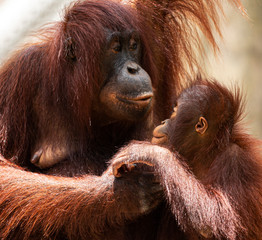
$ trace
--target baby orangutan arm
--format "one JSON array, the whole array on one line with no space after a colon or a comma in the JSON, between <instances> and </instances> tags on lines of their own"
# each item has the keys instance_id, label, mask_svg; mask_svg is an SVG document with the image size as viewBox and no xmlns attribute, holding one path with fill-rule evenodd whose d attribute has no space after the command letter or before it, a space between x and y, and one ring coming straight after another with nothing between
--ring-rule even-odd
<instances>
[{"instance_id":1,"label":"baby orangutan arm","mask_svg":"<svg viewBox=\"0 0 262 240\"><path fill-rule=\"evenodd\" d=\"M205 237L211 237L231 239L235 239L240 226L238 220L238 216L235 212L227 195L220 189L213 186L207 186L201 183L189 170L186 164L184 164L176 154L171 153L168 149L145 142L135 142L122 149L115 157L119 160L113 163L113 172L116 177L120 178L119 169L124 167L122 165L132 166L132 164L141 163L153 165L163 187L165 192L166 199L170 205L172 211L182 229L186 231L195 231Z\"/></svg>"}]
</instances>

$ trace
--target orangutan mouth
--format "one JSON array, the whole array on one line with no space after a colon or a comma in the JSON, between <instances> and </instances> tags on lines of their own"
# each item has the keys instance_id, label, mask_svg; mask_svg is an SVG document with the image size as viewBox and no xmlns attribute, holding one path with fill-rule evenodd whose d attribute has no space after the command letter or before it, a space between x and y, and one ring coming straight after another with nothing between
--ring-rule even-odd
<instances>
[{"instance_id":1,"label":"orangutan mouth","mask_svg":"<svg viewBox=\"0 0 262 240\"><path fill-rule=\"evenodd\" d=\"M132 104L134 104L142 106L146 106L150 104L152 100L153 96L153 94L151 93L148 93L134 97L119 97L118 95L117 99L125 103Z\"/></svg>"}]
</instances>

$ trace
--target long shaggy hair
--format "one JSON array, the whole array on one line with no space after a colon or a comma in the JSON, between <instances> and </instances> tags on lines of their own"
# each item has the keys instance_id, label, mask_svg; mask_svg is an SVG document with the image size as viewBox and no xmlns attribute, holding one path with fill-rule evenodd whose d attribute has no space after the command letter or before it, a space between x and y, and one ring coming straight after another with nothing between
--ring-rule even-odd
<instances>
[{"instance_id":1,"label":"long shaggy hair","mask_svg":"<svg viewBox=\"0 0 262 240\"><path fill-rule=\"evenodd\" d=\"M113 227L119 226L113 221L118 221L126 225L127 218L117 212L128 213L126 204L135 205L125 194L117 195L107 178L96 176L97 172L101 173L105 170L106 162L118 148L131 139L145 139L145 131L142 127L153 128L146 125L148 119L135 123L124 123L125 128L117 124L107 132L100 126L94 129L92 122L92 106L102 84L102 63L107 29L116 31L129 30L136 30L140 35L142 46L142 66L151 77L154 90L154 105L153 114L154 122L158 123L170 115L173 102L188 76L198 72L198 62L193 49L201 47L200 31L214 49L218 48L214 36L217 31L220 35L219 25L222 8L221 0L161 0L129 0L125 4L119 1L103 0L85 0L72 3L66 10L62 20L40 31L38 43L29 44L14 54L0 69L0 152L6 158L10 158L19 165L30 169L30 158L39 136L48 135L58 137L60 126L68 132L67 142L71 145L79 145L84 154L76 161L70 161L75 165L64 166L58 174L62 175L63 169L69 175L73 172L72 168L79 169L84 168L83 164L97 166L93 172L84 179L55 177L27 172L6 160L0 161L1 171L0 217L2 221L0 225L0 234L2 239L28 239L39 238L48 239L54 235L53 239L81 239L94 238L103 232L106 237L100 239L123 239L115 236L122 233ZM139 236L132 239L148 239L152 227L149 223L159 223L155 215L149 215L141 218L141 222L148 224L150 231L143 231L139 222L134 222L134 229L127 226L130 236ZM159 229L170 230L157 233L159 239L169 239L174 228L167 221L161 224ZM93 143L94 149L87 148L93 133L105 144ZM228 0L241 9L240 0ZM103 150L106 145L109 149L109 153ZM112 230L112 235L105 235ZM61 231L67 236L60 235Z\"/></svg>"},{"instance_id":2,"label":"long shaggy hair","mask_svg":"<svg viewBox=\"0 0 262 240\"><path fill-rule=\"evenodd\" d=\"M214 48L218 48L214 36L215 31L219 32L219 10L221 10L221 4L219 0L207 1L198 0L184 1L160 1L131 1L127 5L118 1L90 0L73 2L66 10L63 20L41 31L39 37L40 41L17 52L0 70L1 151L7 157L15 156L19 159L25 159L28 155L29 148L35 140L37 131L39 118L45 118L45 124L52 124L57 115L66 126L78 126L74 131L75 135L80 135L85 132L90 120L92 102L99 89L101 82L101 62L105 41L105 30L110 29L115 31L130 30L137 30L141 37L142 45L142 66L149 74L152 80L155 91L155 117L155 121L168 117L174 97L181 88L183 81L197 66L197 61L194 55L194 45L201 46L198 32L199 28ZM35 108L40 109L41 116L37 116L34 111ZM241 7L240 1L234 0L233 3Z\"/></svg>"}]
</instances>

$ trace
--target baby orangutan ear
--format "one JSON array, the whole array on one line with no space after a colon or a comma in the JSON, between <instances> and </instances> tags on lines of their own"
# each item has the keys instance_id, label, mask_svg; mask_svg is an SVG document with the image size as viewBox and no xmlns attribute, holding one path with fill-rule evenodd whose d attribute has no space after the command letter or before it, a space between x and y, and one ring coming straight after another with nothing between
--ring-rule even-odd
<instances>
[{"instance_id":1,"label":"baby orangutan ear","mask_svg":"<svg viewBox=\"0 0 262 240\"><path fill-rule=\"evenodd\" d=\"M195 128L196 132L202 135L205 133L208 127L208 123L206 119L204 117L200 117L198 122L195 126Z\"/></svg>"}]
</instances>

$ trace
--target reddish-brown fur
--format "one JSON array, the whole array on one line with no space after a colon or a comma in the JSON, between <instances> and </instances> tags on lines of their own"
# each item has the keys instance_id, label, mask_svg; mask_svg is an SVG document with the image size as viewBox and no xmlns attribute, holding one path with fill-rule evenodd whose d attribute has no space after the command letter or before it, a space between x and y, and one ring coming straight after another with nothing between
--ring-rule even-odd
<instances>
[{"instance_id":1,"label":"reddish-brown fur","mask_svg":"<svg viewBox=\"0 0 262 240\"><path fill-rule=\"evenodd\" d=\"M164 144L175 153L170 155L169 150L144 142L139 142L131 144L123 149L114 157L118 159L113 166L115 174L123 163L142 163L150 165L154 164L164 188L167 201L181 228L186 232L187 238L183 237L176 239L193 239L198 236L205 236L209 239L232 239L255 240L262 239L262 158L261 154L262 142L245 133L245 129L240 122L243 112L242 98L238 89L233 93L226 88L215 82L198 79L190 88L186 89L178 99L182 107L178 106L177 115L169 121L168 126L165 130L169 140ZM194 131L194 125L189 119L199 110L209 124L206 135L200 136ZM186 101L192 106L191 111L182 111ZM188 133L189 127L193 132ZM183 135L188 134L185 139ZM174 131L176 121L176 127Z\"/></svg>"},{"instance_id":2,"label":"reddish-brown fur","mask_svg":"<svg viewBox=\"0 0 262 240\"><path fill-rule=\"evenodd\" d=\"M4 64L0 71L0 91L1 153L6 158L1 160L0 181L0 239L7 239L173 239L180 239L174 217L160 207L146 215L138 202L139 190L146 188L132 175L128 181L116 181L112 173L112 163L107 169L107 162L119 148L132 139L142 140L148 138L153 126L152 122L157 123L169 115L176 94L181 88L182 80L192 72L197 63L193 53L193 42L201 46L195 26L199 27L212 45L216 48L213 31L219 31L220 0L206 1L201 0L157 1L149 0L133 1L132 7L115 2L103 0L99 1L78 1L68 8L63 21L57 23L52 27L44 29L39 42L26 47L19 51ZM101 61L105 39L104 32L106 28L119 31L133 29L138 30L142 43L142 66L151 77L155 91L154 96L155 104L152 113L145 119L137 123L118 122L109 126L101 126L91 111L101 83ZM40 135L53 144L64 144L65 136L59 132L66 133L66 144L78 146L78 152L71 152L68 161L52 168L46 175L38 171L30 162L31 155ZM142 191L145 200L151 208L155 201L150 194ZM239 0L230 0L235 4L241 5ZM74 63L74 54L78 57L78 61Z\"/></svg>"}]
</instances>

